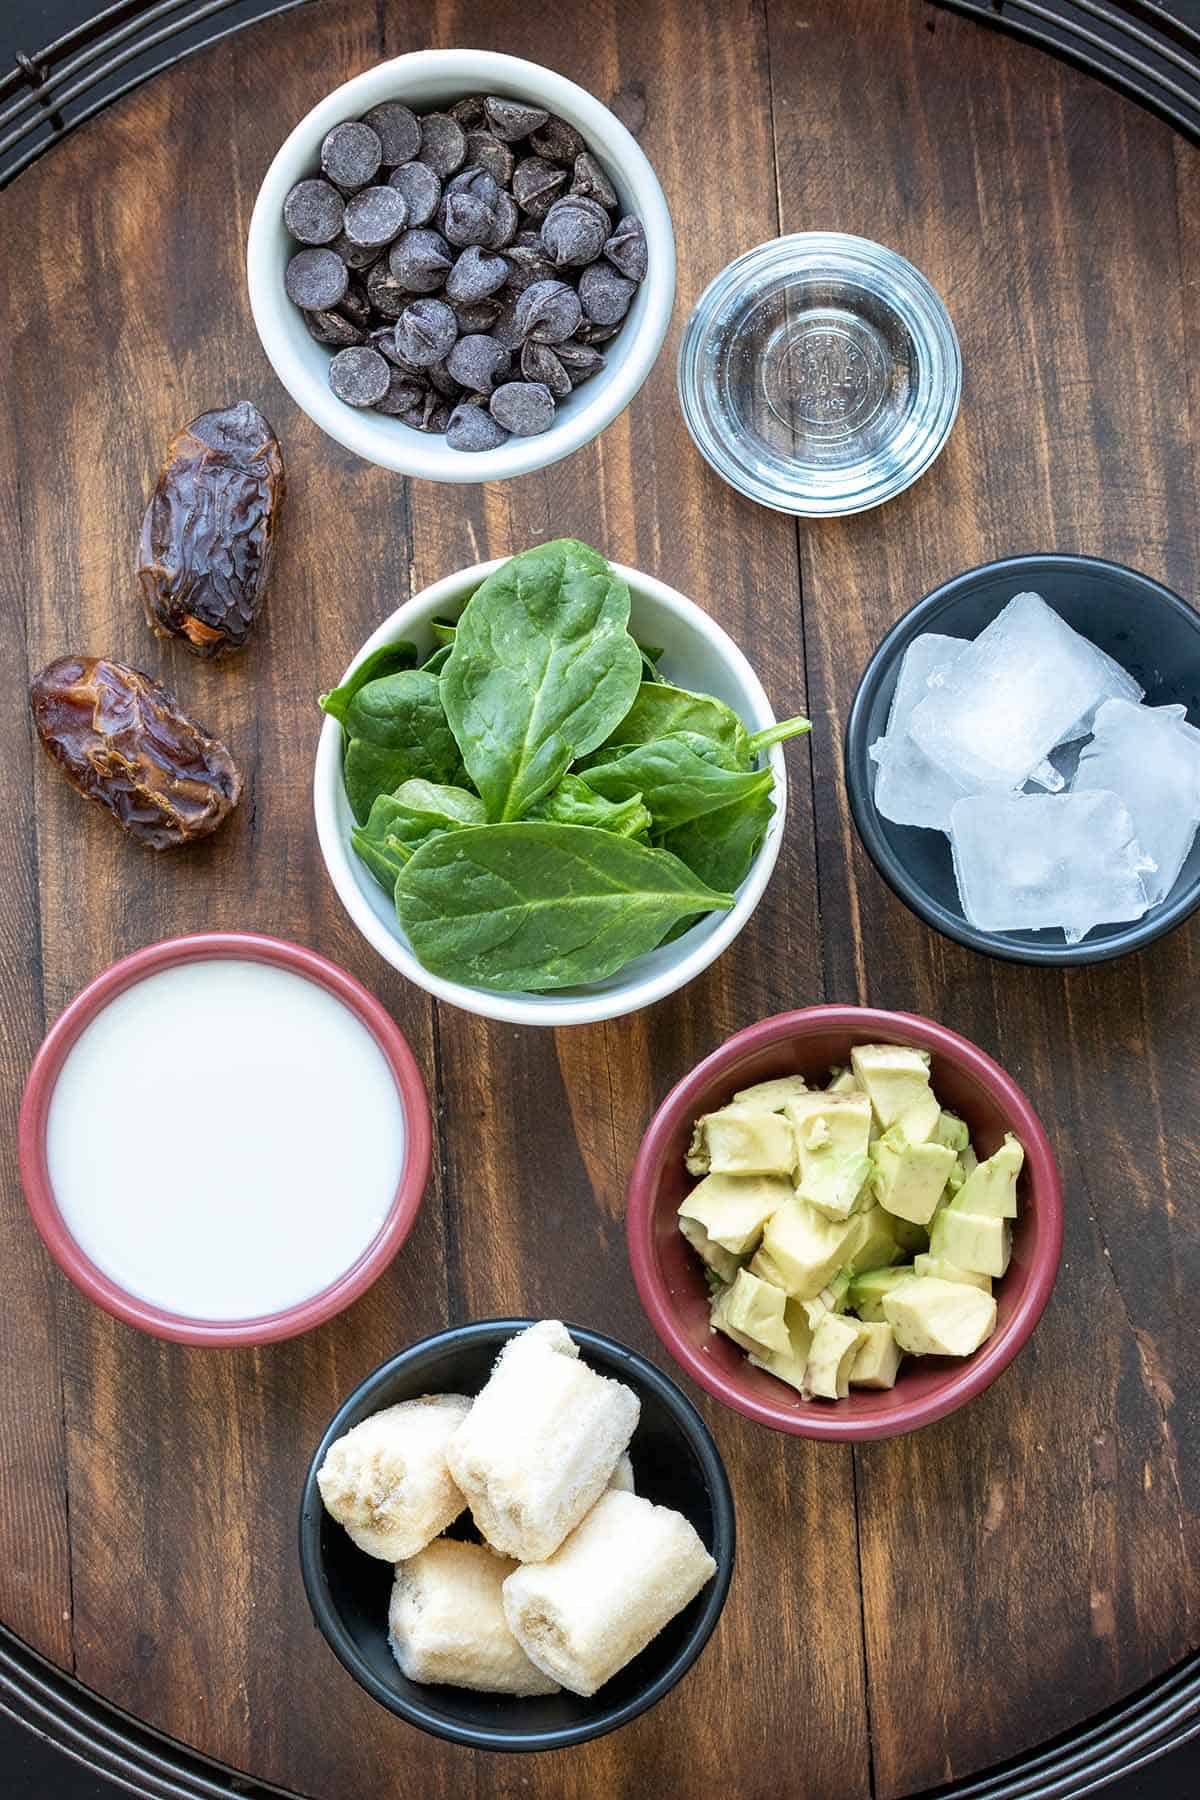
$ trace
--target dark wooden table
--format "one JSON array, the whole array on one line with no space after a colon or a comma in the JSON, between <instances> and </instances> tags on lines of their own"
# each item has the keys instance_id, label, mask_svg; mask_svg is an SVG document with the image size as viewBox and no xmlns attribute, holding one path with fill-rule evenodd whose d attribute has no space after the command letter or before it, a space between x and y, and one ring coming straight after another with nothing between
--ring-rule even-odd
<instances>
[{"instance_id":1,"label":"dark wooden table","mask_svg":"<svg viewBox=\"0 0 1200 1800\"><path fill-rule=\"evenodd\" d=\"M79 1679L156 1726L257 1777L307 1795L587 1797L643 1792L814 1800L901 1796L1016 1754L1138 1688L1200 1644L1200 1382L1195 929L1121 964L1061 974L989 964L930 935L887 894L853 840L840 773L840 731L860 669L885 627L935 583L984 558L1030 549L1086 550L1135 564L1192 597L1200 572L1196 449L1200 159L1165 127L1079 73L913 0L537 7L515 0L474 7L331 0L243 33L162 77L80 132L6 191L0 449L0 757L8 816L0 908L4 1184L0 1193L0 1620ZM412 1732L368 1701L336 1664L308 1620L293 1547L298 1482L337 1400L391 1350L450 1321L516 1310L596 1324L660 1358L626 1271L623 1187L645 1120L672 1080L733 1030L767 1013L826 998L908 1007L944 1020L994 1053L1030 1092L1059 1150L1067 1193L1067 1245L1057 1292L1034 1342L971 1409L914 1437L853 1451L778 1438L703 1400L737 1489L740 1565L720 1630L688 1682L635 1727L581 1750L528 1760L469 1755ZM733 950L687 990L641 1016L555 1035L490 1024L432 1004L377 961L345 920L320 867L309 808L315 699L372 627L413 590L462 565L567 531L672 582L706 606L750 653L778 710L809 709L812 750L793 751L787 840L769 893ZM243 291L242 244L258 180L287 128L327 89L379 58L428 44L476 43L550 62L610 101L638 132L668 191L681 255L676 330L650 382L600 442L539 476L483 490L404 484L331 445L285 400L257 346ZM253 1353L183 1351L137 1335L89 1306L48 1264L23 1209L12 1149L20 1084L42 1031L79 987L118 954L187 929L246 926L297 938L340 961L379 993L409 1036L435 1098L439 1153L419 1224L396 1265L353 1310L305 1339ZM916 489L876 514L800 526L739 501L692 451L674 399L673 350L687 308L728 258L779 231L836 226L886 241L912 258L944 293L964 345L964 411L942 460ZM290 465L290 514L267 620L241 664L210 668L148 638L131 574L143 501L172 431L196 412L245 394L275 420ZM251 770L241 813L212 844L173 858L142 855L58 781L32 742L23 700L30 672L66 650L107 652L163 674ZM214 1074L200 1060L180 1116L211 1117Z\"/></svg>"}]
</instances>

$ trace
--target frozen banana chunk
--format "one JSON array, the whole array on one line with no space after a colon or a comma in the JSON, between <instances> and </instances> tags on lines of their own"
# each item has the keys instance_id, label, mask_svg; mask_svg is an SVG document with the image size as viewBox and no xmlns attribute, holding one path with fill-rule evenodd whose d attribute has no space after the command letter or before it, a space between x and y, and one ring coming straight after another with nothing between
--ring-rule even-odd
<instances>
[{"instance_id":1,"label":"frozen banana chunk","mask_svg":"<svg viewBox=\"0 0 1200 1800\"><path fill-rule=\"evenodd\" d=\"M519 1568L504 1581L503 1604L508 1625L530 1660L569 1691L588 1698L633 1658L702 1590L716 1572L716 1564L689 1521L677 1512L624 1492L606 1492L551 1558Z\"/></svg>"},{"instance_id":2,"label":"frozen banana chunk","mask_svg":"<svg viewBox=\"0 0 1200 1800\"><path fill-rule=\"evenodd\" d=\"M493 1548L522 1561L537 1561L549 1556L603 1494L639 1420L640 1402L631 1389L588 1368L563 1324L548 1319L514 1336L501 1351L488 1382L449 1443L447 1456L452 1476L468 1500L477 1527Z\"/></svg>"},{"instance_id":3,"label":"frozen banana chunk","mask_svg":"<svg viewBox=\"0 0 1200 1800\"><path fill-rule=\"evenodd\" d=\"M367 1554L392 1563L411 1558L447 1528L467 1505L447 1466L447 1443L471 1410L472 1400L460 1395L432 1395L395 1404L365 1419L331 1445L316 1478L326 1510L346 1529L353 1542Z\"/></svg>"},{"instance_id":4,"label":"frozen banana chunk","mask_svg":"<svg viewBox=\"0 0 1200 1800\"><path fill-rule=\"evenodd\" d=\"M529 1660L509 1628L503 1608L502 1585L520 1565L482 1545L440 1538L397 1567L389 1611L389 1644L402 1673L415 1683L451 1685L482 1692L524 1696L558 1693L560 1684Z\"/></svg>"},{"instance_id":5,"label":"frozen banana chunk","mask_svg":"<svg viewBox=\"0 0 1200 1800\"><path fill-rule=\"evenodd\" d=\"M750 1106L730 1105L719 1111L705 1115L696 1121L685 1165L692 1174L722 1174L753 1175L790 1174L795 1164L796 1148L791 1125L780 1113Z\"/></svg>"},{"instance_id":6,"label":"frozen banana chunk","mask_svg":"<svg viewBox=\"0 0 1200 1800\"><path fill-rule=\"evenodd\" d=\"M619 1491L631 1493L635 1493L635 1484L632 1463L628 1453L624 1453L619 1459L609 1483L609 1489Z\"/></svg>"}]
</instances>

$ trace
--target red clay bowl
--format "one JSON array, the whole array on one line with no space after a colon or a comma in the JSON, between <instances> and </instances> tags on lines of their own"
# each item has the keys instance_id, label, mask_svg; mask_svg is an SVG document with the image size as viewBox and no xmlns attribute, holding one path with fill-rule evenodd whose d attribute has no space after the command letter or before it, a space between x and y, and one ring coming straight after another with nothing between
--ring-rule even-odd
<instances>
[{"instance_id":1,"label":"red clay bowl","mask_svg":"<svg viewBox=\"0 0 1200 1800\"><path fill-rule=\"evenodd\" d=\"M1063 1231L1061 1183L1047 1136L1025 1095L993 1060L958 1034L919 1016L851 1006L821 1006L770 1017L736 1034L679 1082L659 1108L641 1145L628 1189L627 1232L633 1274L645 1311L665 1347L699 1384L725 1404L764 1425L797 1435L845 1441L884 1438L917 1429L963 1406L998 1376L1030 1336L1048 1300L1060 1258ZM906 1358L894 1390L854 1389L845 1401L804 1401L787 1385L752 1365L737 1345L709 1328L709 1301L700 1261L676 1228L676 1210L693 1183L683 1164L694 1118L727 1102L735 1090L767 1078L795 1072L820 1081L832 1064L846 1064L853 1044L887 1042L926 1048L932 1055L933 1084L940 1100L966 1120L981 1158L998 1147L1007 1129L1020 1139L1026 1150L1010 1269L996 1287L998 1322L993 1336L969 1359Z\"/></svg>"},{"instance_id":2,"label":"red clay bowl","mask_svg":"<svg viewBox=\"0 0 1200 1800\"><path fill-rule=\"evenodd\" d=\"M25 1088L19 1120L19 1159L23 1186L35 1224L52 1258L82 1291L110 1314L155 1336L181 1343L225 1347L261 1344L297 1335L331 1318L363 1293L388 1265L412 1227L428 1177L431 1153L431 1121L424 1085L410 1048L388 1013L363 986L327 959L296 944L255 933L213 932L164 940L119 960L85 987L57 1020L38 1051ZM47 1169L46 1130L52 1093L66 1057L81 1033L107 1004L143 978L178 964L213 959L258 961L301 975L339 999L371 1032L393 1072L405 1116L406 1144L404 1165L394 1201L381 1229L356 1262L324 1290L281 1312L229 1321L191 1318L165 1311L127 1292L96 1266L71 1235L58 1208Z\"/></svg>"}]
</instances>

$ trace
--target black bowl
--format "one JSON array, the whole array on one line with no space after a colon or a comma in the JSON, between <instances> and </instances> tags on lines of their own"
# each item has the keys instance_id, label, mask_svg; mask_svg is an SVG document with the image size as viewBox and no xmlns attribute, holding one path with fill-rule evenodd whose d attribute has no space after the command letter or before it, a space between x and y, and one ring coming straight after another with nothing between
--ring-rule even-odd
<instances>
[{"instance_id":1,"label":"black bowl","mask_svg":"<svg viewBox=\"0 0 1200 1800\"><path fill-rule=\"evenodd\" d=\"M1060 931L993 933L968 925L958 897L948 840L941 832L894 824L880 815L874 801L874 769L867 748L884 733L901 660L911 640L928 630L973 639L1016 593L1033 589L1072 626L1120 663L1144 686L1147 705L1185 704L1192 724L1200 721L1200 615L1170 590L1145 575L1105 560L1077 555L1032 554L996 561L959 574L917 603L884 638L863 673L845 731L845 770L850 806L857 829L876 868L900 898L929 925L960 944L1000 959L1033 964L1072 966L1116 958L1143 947L1176 927L1200 905L1200 842L1198 838L1171 893L1136 922L1097 927L1079 944L1066 944Z\"/></svg>"},{"instance_id":2,"label":"black bowl","mask_svg":"<svg viewBox=\"0 0 1200 1800\"><path fill-rule=\"evenodd\" d=\"M571 1325L567 1326L589 1366L632 1387L641 1400L641 1418L630 1449L637 1493L686 1515L719 1565L712 1580L645 1650L588 1700L568 1693L519 1699L414 1683L401 1674L387 1643L387 1615L393 1572L390 1565L362 1553L324 1510L315 1477L331 1442L372 1413L406 1399L437 1392L476 1393L482 1388L503 1343L534 1320L500 1319L465 1325L422 1340L382 1365L357 1388L334 1416L313 1458L305 1484L300 1517L300 1555L305 1587L315 1621L344 1667L376 1700L413 1725L463 1746L512 1752L557 1749L590 1740L629 1722L658 1702L693 1665L718 1621L732 1576L736 1540L730 1484L713 1439L697 1411L676 1385L644 1358L608 1337Z\"/></svg>"}]
</instances>

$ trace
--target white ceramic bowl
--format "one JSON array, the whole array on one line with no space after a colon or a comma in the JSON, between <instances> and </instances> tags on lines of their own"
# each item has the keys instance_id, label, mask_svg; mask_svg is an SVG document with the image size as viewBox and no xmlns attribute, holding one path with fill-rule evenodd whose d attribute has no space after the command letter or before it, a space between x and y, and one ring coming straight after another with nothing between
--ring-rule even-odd
<instances>
[{"instance_id":1,"label":"white ceramic bowl","mask_svg":"<svg viewBox=\"0 0 1200 1800\"><path fill-rule=\"evenodd\" d=\"M351 848L352 816L342 780L342 734L339 722L327 717L320 736L314 777L314 805L320 848L333 885L356 927L388 963L433 995L467 1011L511 1023L556 1026L595 1022L638 1010L679 989L717 958L746 925L765 889L778 856L786 808L786 769L781 746L771 747L766 759L775 776L775 812L756 858L729 911L713 913L676 940L634 960L604 982L546 993L505 993L458 984L430 974L416 958L400 928L391 901ZM661 666L673 684L714 695L734 709L752 733L776 723L771 706L754 670L730 637L695 604L659 580L615 563L631 594L631 631L640 641L663 647ZM473 566L433 584L398 609L365 643L342 680L374 650L400 639L412 640L422 658L435 647L430 622L437 616L456 618L476 586L507 558Z\"/></svg>"},{"instance_id":2,"label":"white ceramic bowl","mask_svg":"<svg viewBox=\"0 0 1200 1800\"><path fill-rule=\"evenodd\" d=\"M624 409L641 385L660 351L669 321L675 292L675 250L670 214L654 170L631 134L603 104L565 77L521 58L456 48L415 52L380 64L335 89L294 127L267 170L253 210L247 246L247 273L251 308L262 345L281 382L304 412L326 433L367 460L407 475L443 482L481 482L521 475L553 463L590 441ZM441 436L420 432L393 417L350 407L336 398L327 384L331 351L315 342L284 290L284 270L295 248L281 218L285 197L296 182L319 171L319 145L334 124L357 117L385 99L400 99L418 112L436 109L477 91L528 100L560 116L580 131L617 190L622 212L639 216L647 238L648 270L621 331L603 348L607 366L559 405L553 427L541 436L511 439L497 449L473 454L452 450Z\"/></svg>"}]
</instances>

